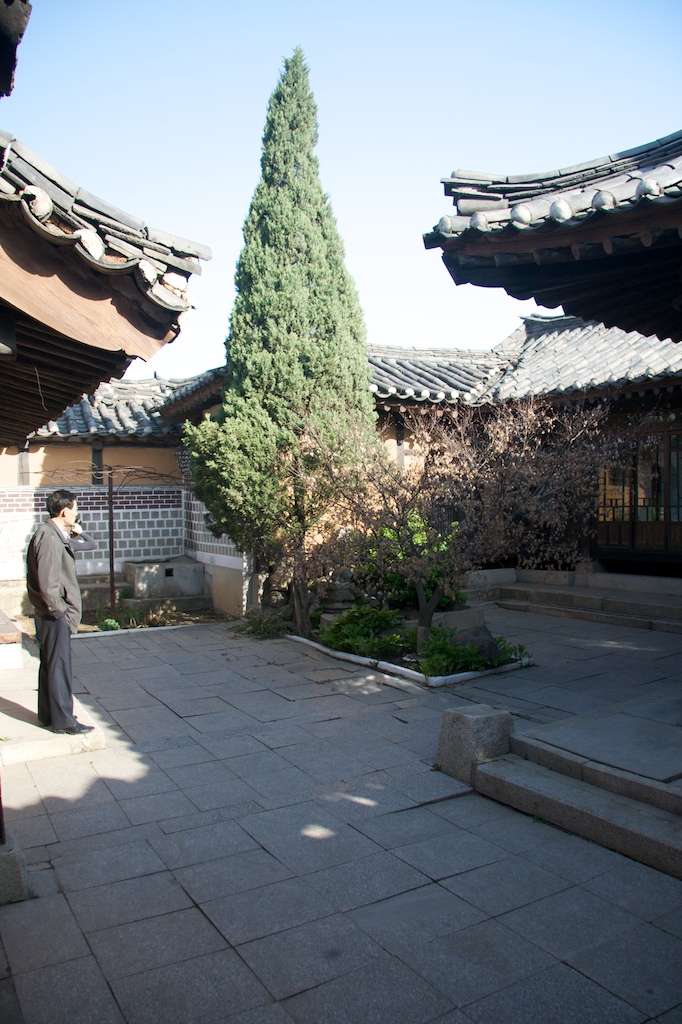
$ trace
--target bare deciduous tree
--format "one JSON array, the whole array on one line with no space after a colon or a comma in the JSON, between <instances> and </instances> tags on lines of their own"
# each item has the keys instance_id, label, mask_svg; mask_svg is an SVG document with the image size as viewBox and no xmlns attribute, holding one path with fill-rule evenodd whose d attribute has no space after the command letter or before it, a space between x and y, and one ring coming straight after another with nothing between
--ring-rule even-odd
<instances>
[{"instance_id":1,"label":"bare deciduous tree","mask_svg":"<svg viewBox=\"0 0 682 1024\"><path fill-rule=\"evenodd\" d=\"M456 407L443 414L412 415L406 424L410 437L410 457L405 468L398 468L382 447L358 446L358 458L363 471L351 473L328 452L326 462L337 492L336 522L327 524L332 541L316 545L317 560L344 562L351 567L360 583L380 585L396 573L413 583L418 600L418 642L420 649L427 638L435 610L444 597L453 593L465 572L507 563L528 567L573 567L581 556L597 508L599 469L620 461L635 436L626 429L616 433L608 427L608 407L603 403L552 404L546 401L530 400L478 408Z\"/></svg>"}]
</instances>

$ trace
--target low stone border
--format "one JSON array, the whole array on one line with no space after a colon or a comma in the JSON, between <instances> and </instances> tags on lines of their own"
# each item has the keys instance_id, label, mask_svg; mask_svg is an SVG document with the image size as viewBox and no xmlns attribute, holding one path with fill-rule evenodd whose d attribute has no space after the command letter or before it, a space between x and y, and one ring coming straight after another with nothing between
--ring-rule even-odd
<instances>
[{"instance_id":1,"label":"low stone border","mask_svg":"<svg viewBox=\"0 0 682 1024\"><path fill-rule=\"evenodd\" d=\"M187 628L187 626L196 625L193 623L184 623L176 625L132 628L114 630L94 630L71 635L71 641L84 639L94 637L107 637L116 636L125 633L134 633L140 629L167 630Z\"/></svg>"},{"instance_id":2,"label":"low stone border","mask_svg":"<svg viewBox=\"0 0 682 1024\"><path fill-rule=\"evenodd\" d=\"M292 634L287 634L285 638L302 643L339 660L372 668L387 674L398 676L429 687L436 687L460 683L490 675L516 670L531 664L530 658L504 665L481 671L474 671L435 677L427 677L422 673L387 662L379 661L361 656L328 648L314 641Z\"/></svg>"}]
</instances>

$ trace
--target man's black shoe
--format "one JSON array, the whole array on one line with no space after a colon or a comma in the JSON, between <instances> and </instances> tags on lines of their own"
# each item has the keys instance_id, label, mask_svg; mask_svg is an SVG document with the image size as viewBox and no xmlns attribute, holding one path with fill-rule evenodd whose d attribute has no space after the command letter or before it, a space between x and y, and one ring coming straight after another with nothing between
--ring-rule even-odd
<instances>
[{"instance_id":1,"label":"man's black shoe","mask_svg":"<svg viewBox=\"0 0 682 1024\"><path fill-rule=\"evenodd\" d=\"M48 728L51 726L51 722L38 719L38 723L40 727L44 728Z\"/></svg>"},{"instance_id":2,"label":"man's black shoe","mask_svg":"<svg viewBox=\"0 0 682 1024\"><path fill-rule=\"evenodd\" d=\"M74 726L61 729L53 729L53 733L75 735L89 732L94 730L94 727L88 726L78 722Z\"/></svg>"}]
</instances>

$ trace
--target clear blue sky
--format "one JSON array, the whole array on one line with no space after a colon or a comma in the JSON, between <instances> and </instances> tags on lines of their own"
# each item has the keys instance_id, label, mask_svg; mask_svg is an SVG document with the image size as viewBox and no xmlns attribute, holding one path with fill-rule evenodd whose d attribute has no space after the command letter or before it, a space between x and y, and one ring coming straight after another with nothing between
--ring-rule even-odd
<instances>
[{"instance_id":1,"label":"clear blue sky","mask_svg":"<svg viewBox=\"0 0 682 1024\"><path fill-rule=\"evenodd\" d=\"M186 315L183 334L148 363L133 367L134 376L187 377L224 362L224 339L234 295L233 275L242 242L241 229L259 174L260 145L268 97L276 84L284 59L298 43L304 48L319 112L319 158L323 187L329 193L366 318L370 344L487 348L507 335L533 305L509 299L503 292L454 286L436 251L424 251L421 235L451 208L439 181L457 167L517 174L561 167L638 145L680 129L682 3L678 0L577 0L571 4L532 0L445 4L431 0L351 0L333 5L315 0L247 3L230 0L33 0L33 13L21 46L13 96L1 101L0 125L78 184L154 226L210 245L215 256L189 288L196 310Z\"/></svg>"}]
</instances>

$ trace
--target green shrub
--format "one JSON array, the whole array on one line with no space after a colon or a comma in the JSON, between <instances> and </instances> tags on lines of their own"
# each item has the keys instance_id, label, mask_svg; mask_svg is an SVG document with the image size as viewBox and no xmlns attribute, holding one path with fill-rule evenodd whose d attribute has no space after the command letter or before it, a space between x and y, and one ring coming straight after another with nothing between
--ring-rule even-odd
<instances>
[{"instance_id":1,"label":"green shrub","mask_svg":"<svg viewBox=\"0 0 682 1024\"><path fill-rule=\"evenodd\" d=\"M390 609L378 609L368 605L362 605L350 609L339 616L332 624L322 627L320 631L320 641L327 647L377 660L402 657L406 653L413 652L416 648L416 630L405 629L402 617L396 612Z\"/></svg>"},{"instance_id":2,"label":"green shrub","mask_svg":"<svg viewBox=\"0 0 682 1024\"><path fill-rule=\"evenodd\" d=\"M99 606L95 612L95 620L100 631L113 631L118 630L122 627L117 619L109 615L109 613Z\"/></svg>"},{"instance_id":3,"label":"green shrub","mask_svg":"<svg viewBox=\"0 0 682 1024\"><path fill-rule=\"evenodd\" d=\"M424 651L424 656L420 662L420 669L427 677L449 675L467 672L483 671L516 660L522 660L530 656L523 644L515 645L510 644L502 637L496 638L497 645L500 650L500 658L488 659L483 657L479 648L472 643L456 645L452 642L456 631L440 623L431 629Z\"/></svg>"},{"instance_id":4,"label":"green shrub","mask_svg":"<svg viewBox=\"0 0 682 1024\"><path fill-rule=\"evenodd\" d=\"M323 615L323 609L324 608L320 607L310 612L310 618L311 626L315 629L319 629L322 613Z\"/></svg>"}]
</instances>

